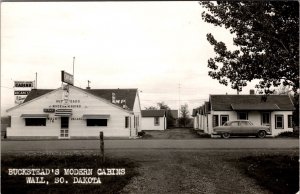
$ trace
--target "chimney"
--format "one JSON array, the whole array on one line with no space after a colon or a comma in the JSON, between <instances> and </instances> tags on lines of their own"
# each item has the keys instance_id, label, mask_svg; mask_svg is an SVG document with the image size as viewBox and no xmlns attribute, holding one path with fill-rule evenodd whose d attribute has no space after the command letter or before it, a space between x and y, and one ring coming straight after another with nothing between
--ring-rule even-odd
<instances>
[{"instance_id":1,"label":"chimney","mask_svg":"<svg viewBox=\"0 0 300 194\"><path fill-rule=\"evenodd\" d=\"M115 105L116 101L116 97L115 93L112 93L112 100L111 98L112 103L114 103Z\"/></svg>"},{"instance_id":2,"label":"chimney","mask_svg":"<svg viewBox=\"0 0 300 194\"><path fill-rule=\"evenodd\" d=\"M254 95L255 93L254 89L251 89L250 91L250 95Z\"/></svg>"},{"instance_id":3,"label":"chimney","mask_svg":"<svg viewBox=\"0 0 300 194\"><path fill-rule=\"evenodd\" d=\"M91 88L89 84L92 82L88 80L88 86L87 85L86 89L91 89Z\"/></svg>"}]
</instances>

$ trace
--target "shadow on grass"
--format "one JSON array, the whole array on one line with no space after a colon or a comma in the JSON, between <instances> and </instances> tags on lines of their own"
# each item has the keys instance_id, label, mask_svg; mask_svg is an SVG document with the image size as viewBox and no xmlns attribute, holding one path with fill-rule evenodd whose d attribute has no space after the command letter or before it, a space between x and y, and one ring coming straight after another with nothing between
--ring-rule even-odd
<instances>
[{"instance_id":1,"label":"shadow on grass","mask_svg":"<svg viewBox=\"0 0 300 194\"><path fill-rule=\"evenodd\" d=\"M249 156L244 158L240 158L235 161L237 167L239 167L242 171L244 173L248 176L255 179L258 184L263 187L267 189L273 193L280 194L294 194L298 192L299 188L299 161L298 163L299 158L298 156L278 155L267 155L263 156Z\"/></svg>"},{"instance_id":2,"label":"shadow on grass","mask_svg":"<svg viewBox=\"0 0 300 194\"><path fill-rule=\"evenodd\" d=\"M129 182L131 178L138 175L137 169L138 165L134 162L128 159L106 158L103 164L99 155L95 154L86 155L82 154L61 155L55 154L39 154L37 155L24 155L20 156L8 155L4 155L1 160L2 164L1 173L1 193L39 193L37 194L44 193L118 193ZM8 173L11 168L22 169L50 169L50 174L45 176L39 175L34 177L44 177L50 184L26 184L26 177L31 177L34 175L9 175ZM74 177L93 177L100 178L102 184L73 184L74 180ZM92 169L92 175L64 175L64 169ZM122 171L113 170L115 175L108 175L108 169L125 169L125 174L119 173ZM58 177L63 177L65 182L54 184ZM97 169L102 169L101 172L106 172L106 175L97 175ZM55 169L59 169L59 175L55 174ZM54 168L54 172L51 171Z\"/></svg>"}]
</instances>

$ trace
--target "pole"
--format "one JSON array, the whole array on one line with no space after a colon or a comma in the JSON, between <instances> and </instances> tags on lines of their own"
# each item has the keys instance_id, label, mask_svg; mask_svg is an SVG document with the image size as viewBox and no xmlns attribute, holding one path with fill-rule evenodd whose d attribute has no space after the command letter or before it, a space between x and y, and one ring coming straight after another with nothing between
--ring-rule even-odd
<instances>
[{"instance_id":1,"label":"pole","mask_svg":"<svg viewBox=\"0 0 300 194\"><path fill-rule=\"evenodd\" d=\"M104 154L104 143L103 136L103 132L100 132L100 153L102 164L103 165L105 161Z\"/></svg>"},{"instance_id":2,"label":"pole","mask_svg":"<svg viewBox=\"0 0 300 194\"><path fill-rule=\"evenodd\" d=\"M73 85L75 85L75 80L74 69L75 59L75 55L73 58Z\"/></svg>"},{"instance_id":3,"label":"pole","mask_svg":"<svg viewBox=\"0 0 300 194\"><path fill-rule=\"evenodd\" d=\"M35 85L35 89L37 89L37 71L36 73L36 78Z\"/></svg>"}]
</instances>

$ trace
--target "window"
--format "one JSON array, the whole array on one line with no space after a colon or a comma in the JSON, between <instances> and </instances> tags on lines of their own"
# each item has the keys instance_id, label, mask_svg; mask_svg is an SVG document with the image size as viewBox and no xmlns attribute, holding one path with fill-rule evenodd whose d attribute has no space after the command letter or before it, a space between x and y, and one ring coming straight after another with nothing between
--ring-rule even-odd
<instances>
[{"instance_id":1,"label":"window","mask_svg":"<svg viewBox=\"0 0 300 194\"><path fill-rule=\"evenodd\" d=\"M293 126L293 119L292 115L288 115L288 128L292 128Z\"/></svg>"},{"instance_id":2,"label":"window","mask_svg":"<svg viewBox=\"0 0 300 194\"><path fill-rule=\"evenodd\" d=\"M270 123L270 113L266 112L264 113L262 113L262 125L269 125Z\"/></svg>"},{"instance_id":3,"label":"window","mask_svg":"<svg viewBox=\"0 0 300 194\"><path fill-rule=\"evenodd\" d=\"M275 115L275 128L278 129L283 129L284 127L284 120L283 115Z\"/></svg>"},{"instance_id":4,"label":"window","mask_svg":"<svg viewBox=\"0 0 300 194\"><path fill-rule=\"evenodd\" d=\"M213 115L213 127L219 126L219 124L218 115Z\"/></svg>"},{"instance_id":5,"label":"window","mask_svg":"<svg viewBox=\"0 0 300 194\"><path fill-rule=\"evenodd\" d=\"M46 126L46 118L25 118L25 126Z\"/></svg>"},{"instance_id":6,"label":"window","mask_svg":"<svg viewBox=\"0 0 300 194\"><path fill-rule=\"evenodd\" d=\"M220 118L221 122L221 126L222 125L225 123L229 120L229 115L221 115Z\"/></svg>"},{"instance_id":7,"label":"window","mask_svg":"<svg viewBox=\"0 0 300 194\"><path fill-rule=\"evenodd\" d=\"M229 125L229 126L233 126L234 127L238 126L238 122L236 120L235 122L231 122Z\"/></svg>"},{"instance_id":8,"label":"window","mask_svg":"<svg viewBox=\"0 0 300 194\"><path fill-rule=\"evenodd\" d=\"M87 126L107 126L107 119L86 119L87 123Z\"/></svg>"},{"instance_id":9,"label":"window","mask_svg":"<svg viewBox=\"0 0 300 194\"><path fill-rule=\"evenodd\" d=\"M125 118L125 128L129 128L129 117L127 115Z\"/></svg>"},{"instance_id":10,"label":"window","mask_svg":"<svg viewBox=\"0 0 300 194\"><path fill-rule=\"evenodd\" d=\"M246 112L239 112L237 113L238 115L238 119L241 120L248 120L248 113Z\"/></svg>"},{"instance_id":11,"label":"window","mask_svg":"<svg viewBox=\"0 0 300 194\"><path fill-rule=\"evenodd\" d=\"M157 126L160 124L159 119L159 117L154 117L154 125Z\"/></svg>"},{"instance_id":12,"label":"window","mask_svg":"<svg viewBox=\"0 0 300 194\"><path fill-rule=\"evenodd\" d=\"M241 125L239 126L249 126L250 124L250 123L246 121L242 121L238 123Z\"/></svg>"}]
</instances>

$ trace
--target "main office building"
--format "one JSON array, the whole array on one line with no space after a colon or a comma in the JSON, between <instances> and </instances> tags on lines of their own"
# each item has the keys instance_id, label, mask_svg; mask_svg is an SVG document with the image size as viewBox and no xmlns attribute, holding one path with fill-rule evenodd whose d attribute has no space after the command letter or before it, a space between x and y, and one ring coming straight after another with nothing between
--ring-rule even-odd
<instances>
[{"instance_id":1,"label":"main office building","mask_svg":"<svg viewBox=\"0 0 300 194\"><path fill-rule=\"evenodd\" d=\"M62 85L62 87L53 90L39 89L32 89L23 103L7 110L8 115L11 117L11 126L7 128L7 138L27 138L60 139L93 138L98 137L100 132L103 131L105 137L125 137L132 138L136 137L140 127L141 112L139 96L137 89L84 89L71 85Z\"/></svg>"}]
</instances>

